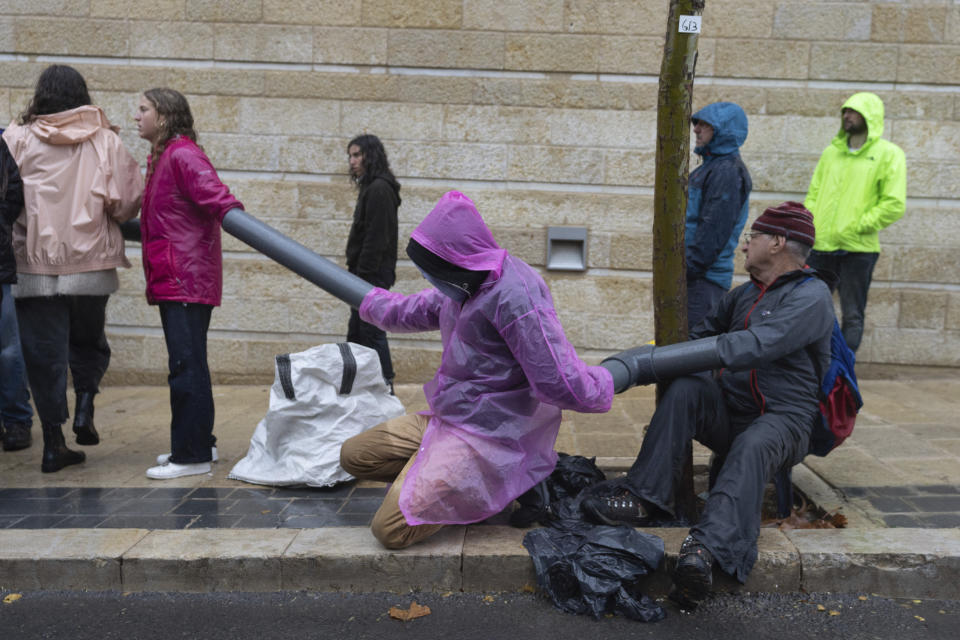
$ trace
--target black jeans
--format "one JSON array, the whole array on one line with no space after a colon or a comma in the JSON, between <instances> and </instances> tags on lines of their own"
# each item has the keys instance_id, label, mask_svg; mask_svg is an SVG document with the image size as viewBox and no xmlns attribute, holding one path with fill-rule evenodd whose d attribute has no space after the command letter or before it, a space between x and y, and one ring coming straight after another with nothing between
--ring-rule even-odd
<instances>
[{"instance_id":1,"label":"black jeans","mask_svg":"<svg viewBox=\"0 0 960 640\"><path fill-rule=\"evenodd\" d=\"M214 406L211 381L207 358L207 335L213 306L175 302L160 302L159 308L168 354L170 400L172 417L171 422L171 462L181 464L205 462L211 461L211 447L217 443L213 433L214 421Z\"/></svg>"},{"instance_id":2,"label":"black jeans","mask_svg":"<svg viewBox=\"0 0 960 640\"><path fill-rule=\"evenodd\" d=\"M723 570L744 582L756 561L762 502L765 486L781 468L793 466L802 460L808 448L811 416L766 413L761 415L734 415L728 410L721 388L709 372L678 378L673 381L659 402L643 441L639 455L627 475L627 486L634 494L676 516L675 493L681 476L687 444L694 439L708 447L716 454L720 465L700 520L690 531L714 556Z\"/></svg>"},{"instance_id":3,"label":"black jeans","mask_svg":"<svg viewBox=\"0 0 960 640\"><path fill-rule=\"evenodd\" d=\"M393 381L395 374L393 369L391 356L386 333L374 325L364 322L356 309L351 308L347 337L347 341L375 349L378 353L383 375L387 381Z\"/></svg>"},{"instance_id":4,"label":"black jeans","mask_svg":"<svg viewBox=\"0 0 960 640\"><path fill-rule=\"evenodd\" d=\"M808 264L815 269L831 271L839 278L838 289L842 316L841 327L844 338L851 350L856 351L861 343L864 326L865 309L873 271L879 255L878 253L860 253L840 251L834 252L826 252L812 251L808 259Z\"/></svg>"},{"instance_id":5,"label":"black jeans","mask_svg":"<svg viewBox=\"0 0 960 640\"><path fill-rule=\"evenodd\" d=\"M105 312L108 296L60 296L20 298L16 300L17 317L27 375L39 417L44 424L62 425L69 417L66 393L67 371L71 373L75 392L98 393L100 382L109 365L111 352L105 334Z\"/></svg>"}]
</instances>

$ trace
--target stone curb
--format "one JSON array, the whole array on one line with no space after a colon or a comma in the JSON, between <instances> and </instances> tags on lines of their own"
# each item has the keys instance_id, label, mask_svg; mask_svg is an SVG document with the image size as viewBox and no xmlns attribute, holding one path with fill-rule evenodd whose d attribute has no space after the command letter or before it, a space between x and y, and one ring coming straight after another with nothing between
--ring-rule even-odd
<instances>
[{"instance_id":1,"label":"stone curb","mask_svg":"<svg viewBox=\"0 0 960 640\"><path fill-rule=\"evenodd\" d=\"M384 550L364 527L313 529L202 529L185 531L121 529L0 530L0 590L179 591L183 592L372 591L525 591L537 584L531 560L521 543L526 531L505 526L448 527L428 541L401 551ZM894 597L960 598L960 529L781 530L761 529L758 561L747 583L741 586L720 571L715 572L715 585L720 591L779 592L862 592ZM665 539L666 564L648 578L644 590L655 597L668 594L670 571L686 529L644 529Z\"/></svg>"}]
</instances>

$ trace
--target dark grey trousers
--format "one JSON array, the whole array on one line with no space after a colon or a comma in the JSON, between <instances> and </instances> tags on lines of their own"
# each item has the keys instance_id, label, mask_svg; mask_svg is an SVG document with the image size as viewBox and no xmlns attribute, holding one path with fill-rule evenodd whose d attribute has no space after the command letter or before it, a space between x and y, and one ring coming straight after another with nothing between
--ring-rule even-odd
<instances>
[{"instance_id":1,"label":"dark grey trousers","mask_svg":"<svg viewBox=\"0 0 960 640\"><path fill-rule=\"evenodd\" d=\"M39 417L44 424L62 425L69 416L66 392L68 368L71 374L75 391L97 393L99 384L109 365L111 353L105 334L105 312L108 296L58 295L57 296L20 298L16 300L17 317L27 375Z\"/></svg>"},{"instance_id":2,"label":"dark grey trousers","mask_svg":"<svg viewBox=\"0 0 960 640\"><path fill-rule=\"evenodd\" d=\"M627 487L636 495L675 515L675 494L681 476L687 444L694 439L710 448L717 455L715 479L701 517L691 532L713 555L723 570L744 583L756 560L764 488L779 469L799 463L807 452L811 422L810 416L789 414L735 415L728 410L720 387L709 372L679 378L673 381L659 402L636 460L627 475Z\"/></svg>"}]
</instances>

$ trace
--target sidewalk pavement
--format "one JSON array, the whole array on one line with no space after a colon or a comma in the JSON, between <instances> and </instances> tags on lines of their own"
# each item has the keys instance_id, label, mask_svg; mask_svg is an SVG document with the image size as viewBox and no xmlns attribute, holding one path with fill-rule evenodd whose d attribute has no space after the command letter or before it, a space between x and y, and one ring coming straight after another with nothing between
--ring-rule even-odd
<instances>
[{"instance_id":1,"label":"sidewalk pavement","mask_svg":"<svg viewBox=\"0 0 960 640\"><path fill-rule=\"evenodd\" d=\"M380 483L353 483L327 489L261 487L227 479L230 469L245 453L255 426L268 408L268 386L216 386L218 461L210 474L165 481L148 480L143 474L159 454L169 450L169 408L167 387L106 387L96 399L96 421L102 444L85 448L87 462L48 475L40 472L41 443L38 424L34 428L35 445L20 452L0 452L0 590L235 591L315 590L374 591L504 591L529 589L536 583L532 564L521 542L525 531L505 526L501 517L479 525L448 527L429 541L401 551L386 551L372 538L367 527L386 489ZM809 458L794 470L794 485L826 511L843 513L850 522L845 530L761 530L758 562L746 586L718 574L720 589L768 592L865 592L904 597L960 598L960 422L956 421L960 371L927 369L903 378L884 374L861 382L865 403L852 438L826 458ZM612 411L603 415L566 413L556 450L594 457L608 471L625 470L633 460L654 405L653 388L639 388L617 396ZM646 592L663 596L669 589L668 572L686 530L649 529L666 540L667 564L647 580ZM410 412L426 408L419 385L399 385L396 393ZM695 468L704 470L710 453L695 448ZM68 423L65 428L70 446L75 447Z\"/></svg>"}]
</instances>

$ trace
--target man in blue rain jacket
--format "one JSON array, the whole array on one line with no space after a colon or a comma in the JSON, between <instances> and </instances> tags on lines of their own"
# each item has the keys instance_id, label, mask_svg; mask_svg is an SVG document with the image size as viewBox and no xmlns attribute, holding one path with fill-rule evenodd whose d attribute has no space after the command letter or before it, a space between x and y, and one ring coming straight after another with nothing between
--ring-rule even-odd
<instances>
[{"instance_id":1,"label":"man in blue rain jacket","mask_svg":"<svg viewBox=\"0 0 960 640\"><path fill-rule=\"evenodd\" d=\"M732 284L733 261L740 234L748 217L748 200L752 185L751 177L739 154L739 149L746 139L748 130L746 114L739 105L727 101L711 104L696 112L691 119L696 137L695 151L704 161L689 175L689 183L685 233L688 304L688 322L690 329L713 309Z\"/></svg>"}]
</instances>

